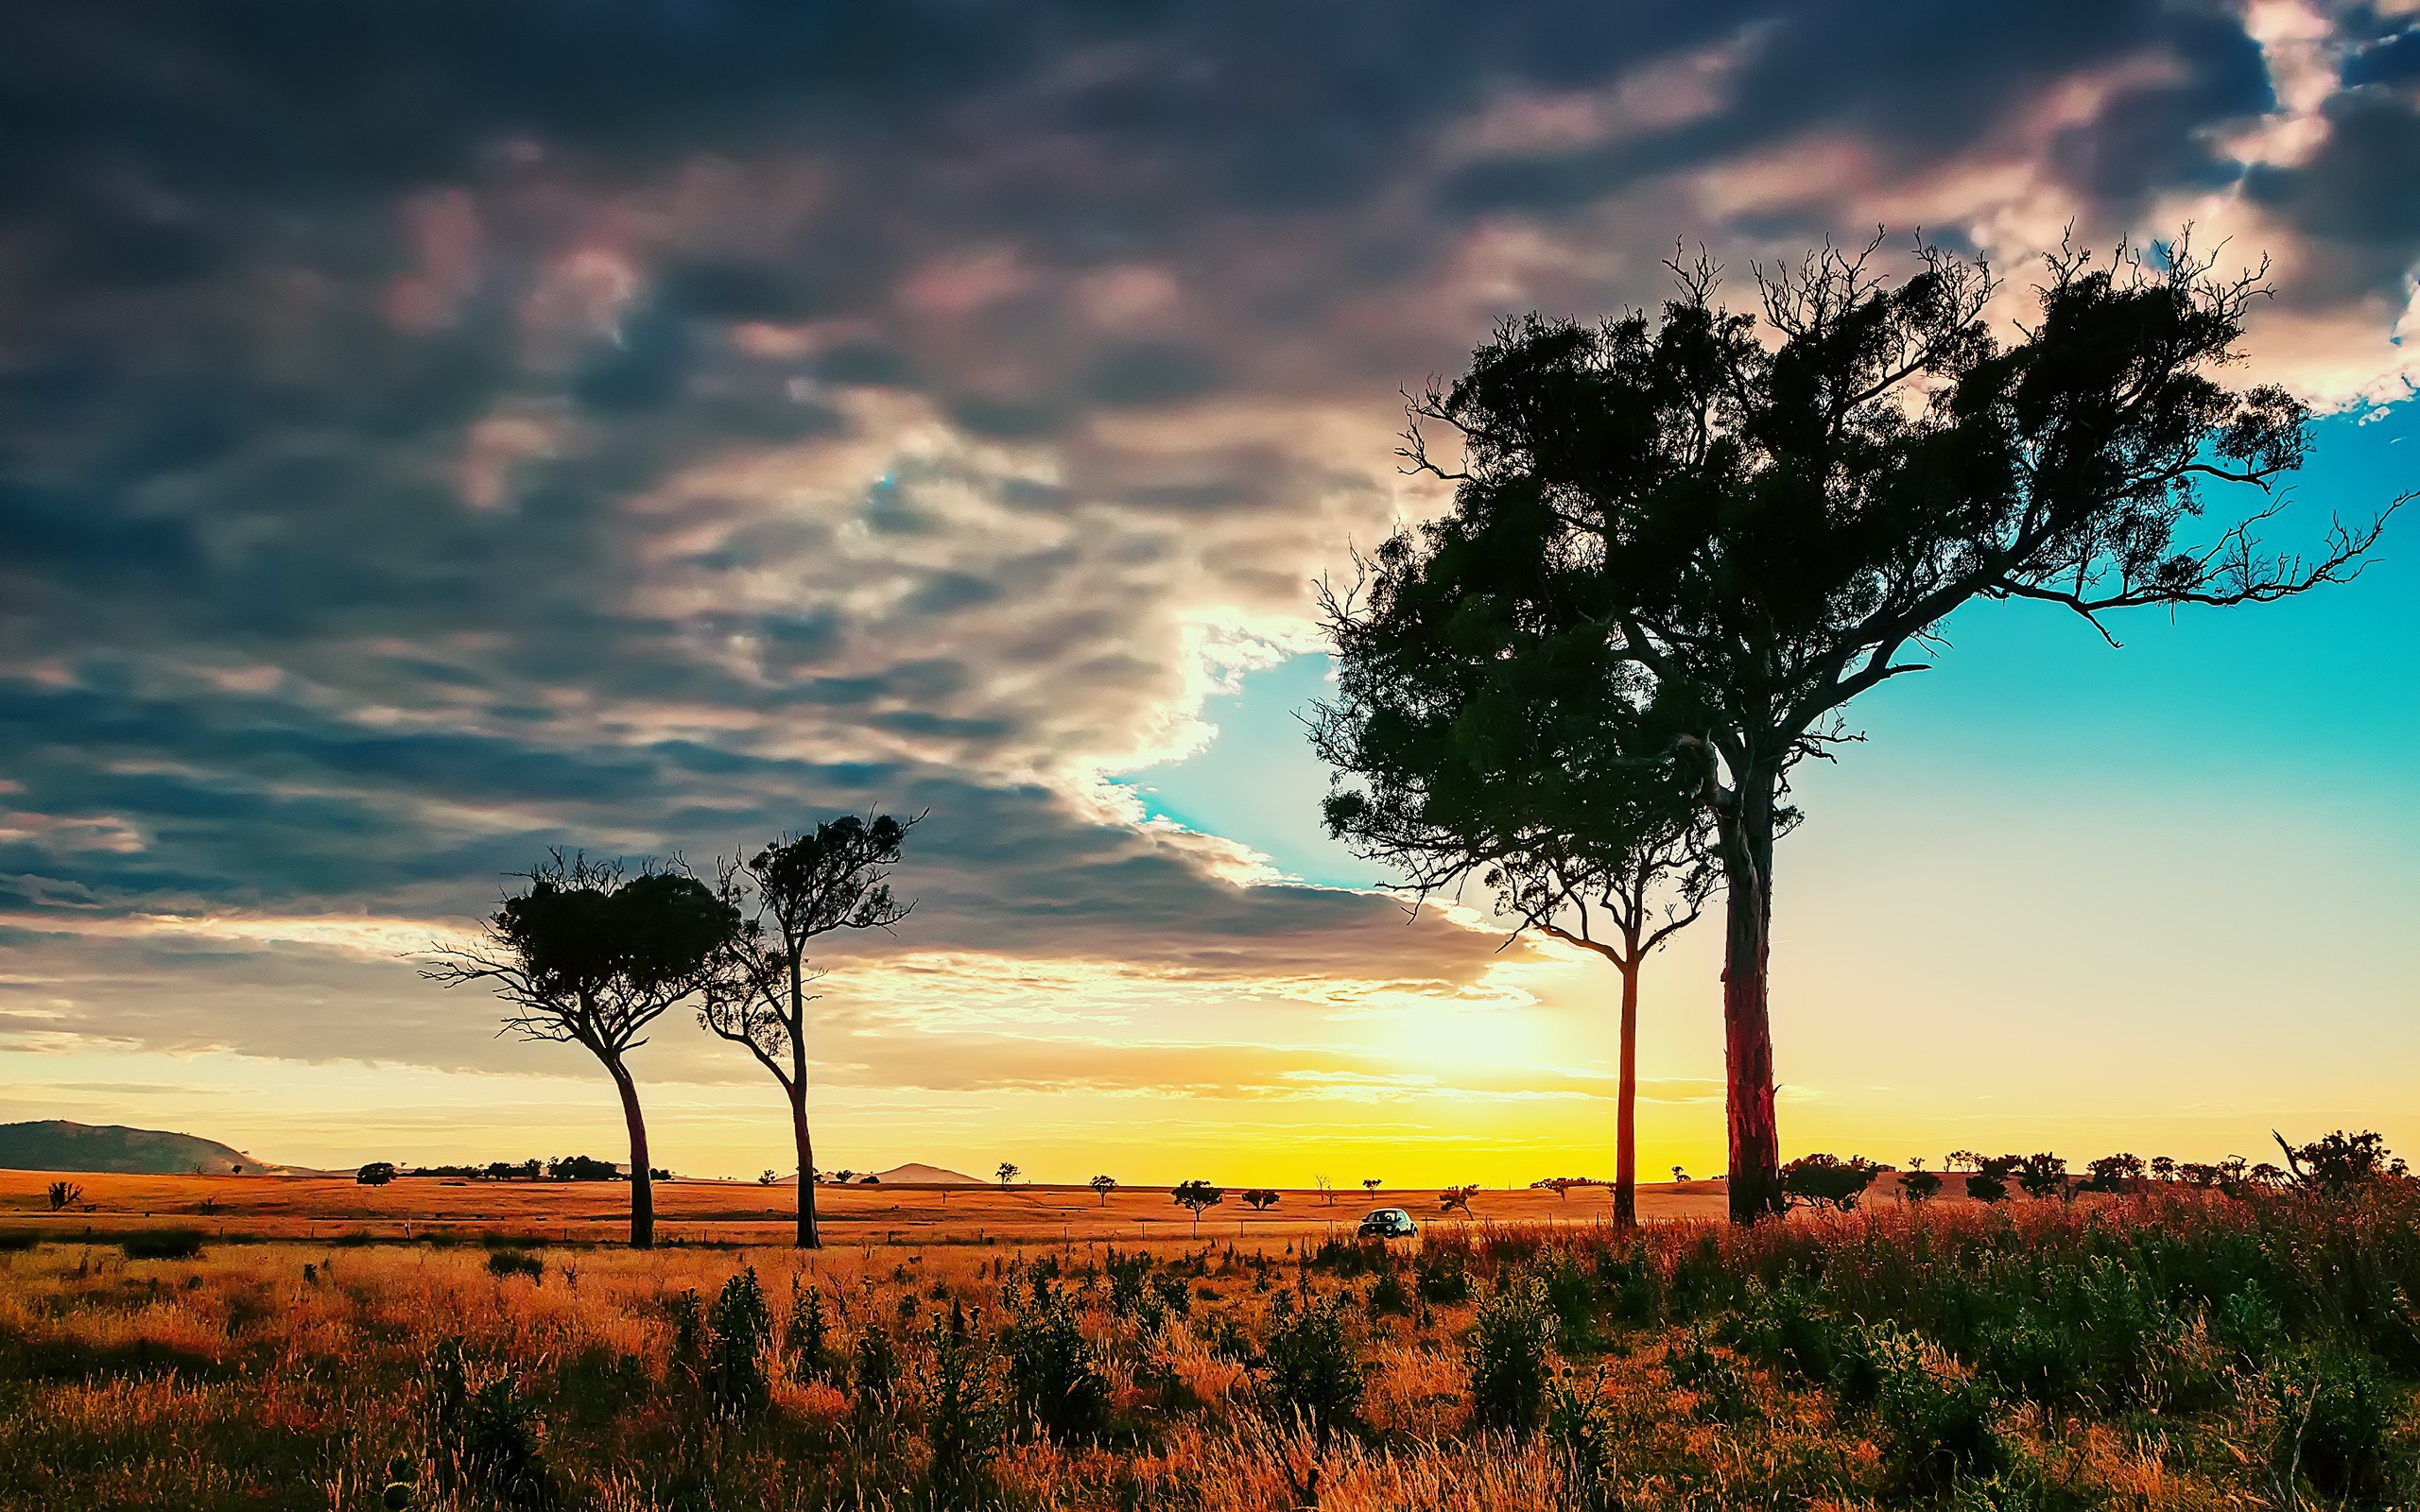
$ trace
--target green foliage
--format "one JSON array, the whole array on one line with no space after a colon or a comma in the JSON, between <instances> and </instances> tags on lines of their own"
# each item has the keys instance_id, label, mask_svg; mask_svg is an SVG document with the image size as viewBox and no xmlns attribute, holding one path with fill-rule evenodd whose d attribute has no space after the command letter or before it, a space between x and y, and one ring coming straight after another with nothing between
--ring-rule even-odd
<instances>
[{"instance_id":1,"label":"green foliage","mask_svg":"<svg viewBox=\"0 0 2420 1512\"><path fill-rule=\"evenodd\" d=\"M1011 1414L997 1378L995 1358L988 1341L970 1323L962 1304L954 1300L947 1319L936 1316L929 1326L925 1362L920 1373L920 1409L930 1450L927 1478L936 1506L961 1506L976 1501L989 1465L1004 1446L1011 1425Z\"/></svg>"},{"instance_id":2,"label":"green foliage","mask_svg":"<svg viewBox=\"0 0 2420 1512\"><path fill-rule=\"evenodd\" d=\"M732 1418L747 1418L761 1410L769 1396L766 1361L773 1337L773 1319L752 1265L728 1279L709 1313L700 1383L710 1413Z\"/></svg>"},{"instance_id":3,"label":"green foliage","mask_svg":"<svg viewBox=\"0 0 2420 1512\"><path fill-rule=\"evenodd\" d=\"M1037 1280L1034 1294L1001 1332L1010 1392L1019 1411L1051 1436L1065 1439L1098 1433L1105 1427L1111 1392L1096 1349L1084 1335L1076 1311L1062 1293Z\"/></svg>"},{"instance_id":4,"label":"green foliage","mask_svg":"<svg viewBox=\"0 0 2420 1512\"><path fill-rule=\"evenodd\" d=\"M794 1272L791 1279L791 1305L784 1334L784 1348L793 1360L793 1370L800 1380L821 1379L829 1373L832 1366L828 1344L829 1326L820 1287Z\"/></svg>"},{"instance_id":5,"label":"green foliage","mask_svg":"<svg viewBox=\"0 0 2420 1512\"><path fill-rule=\"evenodd\" d=\"M879 1322L869 1320L858 1332L851 1356L852 1408L860 1419L869 1419L890 1410L895 1399L901 1373L896 1343Z\"/></svg>"},{"instance_id":6,"label":"green foliage","mask_svg":"<svg viewBox=\"0 0 2420 1512\"><path fill-rule=\"evenodd\" d=\"M1545 1431L1580 1512L1613 1512L1623 1503L1616 1484L1615 1427L1600 1402L1602 1376L1593 1379L1585 1392L1577 1385L1573 1371L1565 1367L1549 1383Z\"/></svg>"},{"instance_id":7,"label":"green foliage","mask_svg":"<svg viewBox=\"0 0 2420 1512\"><path fill-rule=\"evenodd\" d=\"M1510 1279L1481 1299L1465 1349L1475 1425L1526 1433L1539 1425L1550 1369L1556 1321L1543 1283L1533 1278Z\"/></svg>"},{"instance_id":8,"label":"green foliage","mask_svg":"<svg viewBox=\"0 0 2420 1512\"><path fill-rule=\"evenodd\" d=\"M1322 1297L1299 1308L1290 1297L1281 1293L1271 1304L1268 1334L1259 1375L1259 1391L1265 1410L1281 1422L1304 1421L1323 1446L1336 1431L1359 1431L1366 1369L1349 1332L1340 1300Z\"/></svg>"},{"instance_id":9,"label":"green foliage","mask_svg":"<svg viewBox=\"0 0 2420 1512\"><path fill-rule=\"evenodd\" d=\"M434 1349L423 1376L423 1398L428 1458L436 1467L441 1486L449 1493L467 1491L490 1497L513 1512L542 1512L558 1504L559 1496L542 1452L535 1403L524 1395L510 1372L478 1369L467 1357L461 1339L449 1337Z\"/></svg>"},{"instance_id":10,"label":"green foliage","mask_svg":"<svg viewBox=\"0 0 2420 1512\"><path fill-rule=\"evenodd\" d=\"M1436 1304L1453 1304L1466 1300L1471 1294L1466 1251L1431 1243L1420 1250L1413 1263L1415 1289L1422 1299Z\"/></svg>"},{"instance_id":11,"label":"green foliage","mask_svg":"<svg viewBox=\"0 0 2420 1512\"><path fill-rule=\"evenodd\" d=\"M1848 1324L1823 1305L1816 1289L1799 1273L1791 1270L1774 1287L1752 1281L1744 1308L1726 1331L1732 1342L1750 1357L1769 1366L1785 1370L1802 1380L1824 1381L1832 1378L1848 1348Z\"/></svg>"},{"instance_id":12,"label":"green foliage","mask_svg":"<svg viewBox=\"0 0 2420 1512\"><path fill-rule=\"evenodd\" d=\"M2007 1451L1992 1425L1992 1401L1988 1390L1921 1335L1889 1323L1862 1325L1853 1330L1839 1369L1839 1384L1844 1400L1870 1407L1885 1436L1886 1464L1894 1486L1919 1494L1938 1494L1961 1477L1992 1474L2003 1463Z\"/></svg>"},{"instance_id":13,"label":"green foliage","mask_svg":"<svg viewBox=\"0 0 2420 1512\"><path fill-rule=\"evenodd\" d=\"M2271 1463L2282 1485L2290 1487L2302 1479L2324 1497L2363 1504L2383 1504L2397 1489L2390 1466L2389 1440L2394 1419L2394 1394L2370 1357L2359 1349L2339 1347L2304 1352L2280 1363L2265 1380L2272 1414Z\"/></svg>"}]
</instances>

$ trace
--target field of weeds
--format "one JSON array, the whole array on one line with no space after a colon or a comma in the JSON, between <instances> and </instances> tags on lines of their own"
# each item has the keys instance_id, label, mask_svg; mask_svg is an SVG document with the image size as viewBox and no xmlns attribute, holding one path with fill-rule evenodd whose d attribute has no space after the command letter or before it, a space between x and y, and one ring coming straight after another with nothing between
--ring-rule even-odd
<instances>
[{"instance_id":1,"label":"field of weeds","mask_svg":"<svg viewBox=\"0 0 2420 1512\"><path fill-rule=\"evenodd\" d=\"M2349 1197L2173 1193L1934 1211L1896 1207L1744 1229L1675 1223L1640 1231L1488 1224L1393 1249L1336 1244L891 1247L796 1251L224 1244L167 1233L125 1247L43 1241L0 1253L0 1508L576 1508L1066 1507L1076 1508L2198 1507L2409 1505L2416 1492L2412 1390L2420 1366L2420 1195L2397 1182Z\"/></svg>"}]
</instances>

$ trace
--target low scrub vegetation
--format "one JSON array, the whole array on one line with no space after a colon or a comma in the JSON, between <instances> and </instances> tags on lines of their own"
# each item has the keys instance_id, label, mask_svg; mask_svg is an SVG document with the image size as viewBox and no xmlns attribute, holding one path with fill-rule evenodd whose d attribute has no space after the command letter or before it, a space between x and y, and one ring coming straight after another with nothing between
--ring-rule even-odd
<instances>
[{"instance_id":1,"label":"low scrub vegetation","mask_svg":"<svg viewBox=\"0 0 2420 1512\"><path fill-rule=\"evenodd\" d=\"M1771 1507L2089 1508L2394 1507L2420 1496L2420 1190L2352 1147L2301 1181L2228 1190L2132 1179L2060 1196L1989 1205L1868 1201L1754 1227L1495 1226L1432 1230L1418 1246L1333 1241L1254 1252L1223 1246L912 1250L555 1253L395 1246L215 1246L198 1252L52 1243L0 1257L0 1507L791 1509L843 1507L1276 1509Z\"/></svg>"}]
</instances>

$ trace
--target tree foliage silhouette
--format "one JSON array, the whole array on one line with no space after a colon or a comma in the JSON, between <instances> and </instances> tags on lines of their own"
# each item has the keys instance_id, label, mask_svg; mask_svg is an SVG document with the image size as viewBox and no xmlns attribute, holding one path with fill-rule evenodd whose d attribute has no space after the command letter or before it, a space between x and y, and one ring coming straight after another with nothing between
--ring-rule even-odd
<instances>
[{"instance_id":1,"label":"tree foliage silhouette","mask_svg":"<svg viewBox=\"0 0 2420 1512\"><path fill-rule=\"evenodd\" d=\"M1400 584L1383 614L1364 614L1357 593L1322 586L1324 619L1338 655L1339 697L1318 707L1310 729L1314 747L1335 771L1323 809L1327 829L1363 857L1392 867L1416 897L1460 893L1475 879L1493 893L1496 915L1607 959L1619 975L1619 1015L1615 1222L1635 1223L1638 986L1645 958L1698 917L1720 874L1711 855L1712 829L1685 765L1669 758L1669 736L1640 716L1651 686L1646 674L1613 658L1601 635L1579 635L1519 614L1515 600Z\"/></svg>"},{"instance_id":2,"label":"tree foliage silhouette","mask_svg":"<svg viewBox=\"0 0 2420 1512\"><path fill-rule=\"evenodd\" d=\"M901 855L908 832L919 821L878 815L866 818L849 816L818 825L811 834L783 834L747 859L722 864L718 893L737 922L718 957L717 973L700 1013L700 1022L715 1035L743 1047L774 1076L787 1102L799 1171L813 1169L808 1103L805 1006L817 998L804 988L819 976L807 954L812 940L836 931L889 928L907 917L914 905L894 900L884 878ZM804 1248L819 1247L815 1182L802 1178L798 1187L795 1244Z\"/></svg>"},{"instance_id":3,"label":"tree foliage silhouette","mask_svg":"<svg viewBox=\"0 0 2420 1512\"><path fill-rule=\"evenodd\" d=\"M1384 543L1348 619L1368 644L1451 622L1446 605L1521 630L1506 653L1538 661L1532 687L1594 718L1626 703L1627 758L1645 760L1656 735L1674 771L1626 767L1644 782L1688 781L1713 821L1726 895L1724 1003L1731 1215L1743 1222L1781 1209L1768 983L1774 841L1790 827L1789 773L1852 737L1841 713L1860 693L1929 665L1943 618L1974 599L2037 599L2078 613L2107 637L2102 616L2122 608L2271 602L2354 576L2386 522L2334 526L2312 558L2270 554L2257 535L2282 507L2270 490L2303 460L2308 412L2280 388L2228 389L2213 374L2235 359L2246 305L2264 290L2258 272L2228 280L2184 245L2106 261L2071 249L2048 259L2031 323L2004 345L1982 318L1995 286L1988 268L1920 243L1904 280L1884 278L1873 254L1823 249L1794 266L1757 269L1762 320L1718 303L1719 267L1674 260L1680 291L1661 308L1588 326L1533 317L1501 324L1461 378L1412 401L1406 463L1456 485L1452 512ZM2209 484L2242 485L2264 497L2223 527L2197 524ZM1431 454L1429 433L1459 438L1459 460ZM1557 678L1595 679L1587 690L1556 688Z\"/></svg>"},{"instance_id":4,"label":"tree foliage silhouette","mask_svg":"<svg viewBox=\"0 0 2420 1512\"><path fill-rule=\"evenodd\" d=\"M652 1247L652 1171L642 1108L626 1059L648 1027L671 1006L709 987L722 947L738 924L736 913L715 891L673 863L662 869L648 864L627 877L623 866L558 851L526 875L527 891L507 899L486 924L482 943L468 950L436 950L422 975L448 987L485 983L507 1005L503 1031L539 1041L579 1043L604 1065L619 1094L630 1139L631 1243L637 1248Z\"/></svg>"}]
</instances>

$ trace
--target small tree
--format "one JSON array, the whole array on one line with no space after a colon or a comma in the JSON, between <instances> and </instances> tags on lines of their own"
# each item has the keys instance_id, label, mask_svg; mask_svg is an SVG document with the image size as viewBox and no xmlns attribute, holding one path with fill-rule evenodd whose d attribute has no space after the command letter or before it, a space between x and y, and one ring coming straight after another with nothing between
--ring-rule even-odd
<instances>
[{"instance_id":1,"label":"small tree","mask_svg":"<svg viewBox=\"0 0 2420 1512\"><path fill-rule=\"evenodd\" d=\"M1314 1187L1321 1196L1324 1206L1333 1206L1335 1196L1330 1178L1323 1175L1316 1175L1314 1178Z\"/></svg>"},{"instance_id":2,"label":"small tree","mask_svg":"<svg viewBox=\"0 0 2420 1512\"><path fill-rule=\"evenodd\" d=\"M908 832L918 820L877 815L862 819L851 815L818 825L810 834L783 834L745 860L723 863L718 893L736 922L718 957L717 973L700 1014L700 1022L717 1037L745 1048L776 1080L787 1104L798 1167L803 1173L814 1165L807 1100L806 1005L818 999L804 988L821 974L808 966L808 947L817 937L841 930L888 929L908 916L913 905L894 900L884 878L900 857ZM814 1183L802 1178L797 1195L796 1246L808 1249L820 1246Z\"/></svg>"},{"instance_id":3,"label":"small tree","mask_svg":"<svg viewBox=\"0 0 2420 1512\"><path fill-rule=\"evenodd\" d=\"M764 1168L758 1178L758 1182L761 1186L769 1187L775 1184L777 1178L777 1173L771 1168Z\"/></svg>"},{"instance_id":4,"label":"small tree","mask_svg":"<svg viewBox=\"0 0 2420 1512\"><path fill-rule=\"evenodd\" d=\"M1200 1217L1202 1211L1222 1202L1225 1194L1224 1190L1199 1178L1184 1181L1172 1190L1172 1199L1176 1205L1185 1208L1192 1217L1194 1233L1198 1237Z\"/></svg>"},{"instance_id":5,"label":"small tree","mask_svg":"<svg viewBox=\"0 0 2420 1512\"><path fill-rule=\"evenodd\" d=\"M1830 1154L1817 1153L1799 1158L1782 1167L1782 1190L1790 1199L1823 1209L1852 1211L1882 1168L1859 1156L1844 1161Z\"/></svg>"},{"instance_id":6,"label":"small tree","mask_svg":"<svg viewBox=\"0 0 2420 1512\"><path fill-rule=\"evenodd\" d=\"M1263 1211L1278 1204L1281 1194L1273 1189L1252 1189L1241 1194L1241 1200L1256 1211Z\"/></svg>"},{"instance_id":7,"label":"small tree","mask_svg":"<svg viewBox=\"0 0 2420 1512\"><path fill-rule=\"evenodd\" d=\"M2044 1152L2026 1157L2017 1166L2017 1183L2029 1197L2038 1200L2067 1195L2069 1185L2066 1160L2054 1154Z\"/></svg>"},{"instance_id":8,"label":"small tree","mask_svg":"<svg viewBox=\"0 0 2420 1512\"><path fill-rule=\"evenodd\" d=\"M855 1177L856 1174L853 1169L843 1168L833 1173L833 1177L837 1183L842 1185L849 1184Z\"/></svg>"},{"instance_id":9,"label":"small tree","mask_svg":"<svg viewBox=\"0 0 2420 1512\"><path fill-rule=\"evenodd\" d=\"M1005 1191L1021 1174L1020 1167L1011 1162L1003 1161L994 1169L1001 1190Z\"/></svg>"},{"instance_id":10,"label":"small tree","mask_svg":"<svg viewBox=\"0 0 2420 1512\"><path fill-rule=\"evenodd\" d=\"M1568 1193L1576 1183L1572 1178L1563 1177L1547 1178L1540 1185L1555 1194L1559 1199L1567 1200Z\"/></svg>"},{"instance_id":11,"label":"small tree","mask_svg":"<svg viewBox=\"0 0 2420 1512\"><path fill-rule=\"evenodd\" d=\"M1470 1198L1482 1189L1475 1184L1464 1186L1448 1186L1441 1189L1439 1195L1441 1211L1461 1211L1466 1216L1470 1215Z\"/></svg>"},{"instance_id":12,"label":"small tree","mask_svg":"<svg viewBox=\"0 0 2420 1512\"><path fill-rule=\"evenodd\" d=\"M83 1194L79 1185L64 1180L54 1180L46 1186L45 1193L50 1211L54 1212L61 1211L81 1199Z\"/></svg>"},{"instance_id":13,"label":"small tree","mask_svg":"<svg viewBox=\"0 0 2420 1512\"><path fill-rule=\"evenodd\" d=\"M1942 1176L1926 1169L1926 1157L1910 1158L1906 1172L1901 1176L1898 1188L1901 1198L1906 1203L1920 1204L1929 1200L1937 1194L1943 1184Z\"/></svg>"},{"instance_id":14,"label":"small tree","mask_svg":"<svg viewBox=\"0 0 2420 1512\"><path fill-rule=\"evenodd\" d=\"M2130 1153L2120 1153L2096 1159L2088 1163L2086 1176L2079 1189L2084 1191L2114 1194L2138 1190L2144 1177L2146 1166L2142 1159Z\"/></svg>"},{"instance_id":15,"label":"small tree","mask_svg":"<svg viewBox=\"0 0 2420 1512\"><path fill-rule=\"evenodd\" d=\"M1676 1164L1670 1168L1674 1184L1685 1184L1690 1179L1684 1166Z\"/></svg>"},{"instance_id":16,"label":"small tree","mask_svg":"<svg viewBox=\"0 0 2420 1512\"><path fill-rule=\"evenodd\" d=\"M635 1248L652 1247L652 1177L644 1116L627 1059L654 1021L676 1004L710 987L720 954L739 923L730 905L675 864L661 869L647 865L629 877L620 863L600 863L558 851L527 875L527 891L508 899L486 924L482 944L470 950L435 950L423 975L448 988L482 982L509 1005L504 1029L534 1040L580 1044L603 1064L619 1095L631 1143L631 1242Z\"/></svg>"},{"instance_id":17,"label":"small tree","mask_svg":"<svg viewBox=\"0 0 2420 1512\"><path fill-rule=\"evenodd\" d=\"M356 1176L357 1184L368 1186L383 1186L391 1182L397 1175L397 1168L393 1162L381 1160L368 1163L358 1169Z\"/></svg>"},{"instance_id":18,"label":"small tree","mask_svg":"<svg viewBox=\"0 0 2420 1512\"><path fill-rule=\"evenodd\" d=\"M1098 1194L1100 1206L1105 1209L1107 1196L1116 1188L1117 1182L1106 1174L1095 1176L1088 1184Z\"/></svg>"},{"instance_id":19,"label":"small tree","mask_svg":"<svg viewBox=\"0 0 2420 1512\"><path fill-rule=\"evenodd\" d=\"M2299 1147L2289 1145L2280 1134L2273 1130L2273 1137L2286 1156L2294 1185L2334 1198L2389 1178L2401 1178L2408 1174L2406 1163L2393 1155L2378 1134L2367 1130L2354 1135L2339 1130Z\"/></svg>"},{"instance_id":20,"label":"small tree","mask_svg":"<svg viewBox=\"0 0 2420 1512\"><path fill-rule=\"evenodd\" d=\"M2009 1177L2022 1162L2022 1158L2014 1156L1985 1157L1977 1154L1973 1157L1974 1172L1967 1177L1964 1190L1969 1197L1986 1204L1995 1204L2005 1199L2009 1189Z\"/></svg>"},{"instance_id":21,"label":"small tree","mask_svg":"<svg viewBox=\"0 0 2420 1512\"><path fill-rule=\"evenodd\" d=\"M1361 1183L1366 1193L1373 1196L1380 1190L1382 1184L1380 1178L1364 1178Z\"/></svg>"}]
</instances>

